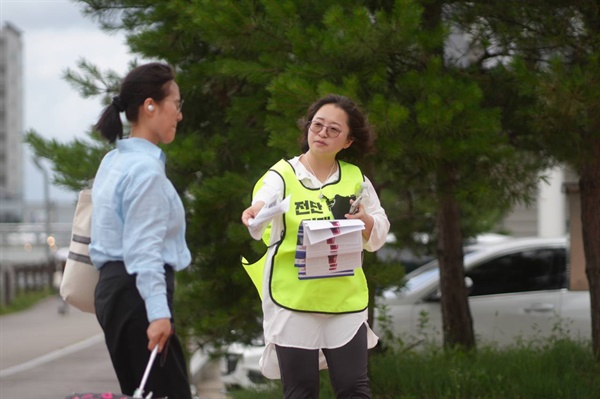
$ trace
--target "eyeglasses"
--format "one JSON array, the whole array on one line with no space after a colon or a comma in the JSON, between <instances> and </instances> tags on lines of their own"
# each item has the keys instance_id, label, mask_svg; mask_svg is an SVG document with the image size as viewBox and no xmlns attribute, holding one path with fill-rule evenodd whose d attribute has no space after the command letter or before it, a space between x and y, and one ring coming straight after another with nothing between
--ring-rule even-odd
<instances>
[{"instance_id":1,"label":"eyeglasses","mask_svg":"<svg viewBox=\"0 0 600 399\"><path fill-rule=\"evenodd\" d=\"M325 127L325 132L328 138L335 138L339 136L342 132L340 128L332 126L327 126L322 123L318 121L310 121L309 123L309 127L312 132L316 134L319 134Z\"/></svg>"},{"instance_id":2,"label":"eyeglasses","mask_svg":"<svg viewBox=\"0 0 600 399\"><path fill-rule=\"evenodd\" d=\"M175 101L176 108L178 112L181 112L184 102L184 100L183 99L179 99L181 100Z\"/></svg>"}]
</instances>

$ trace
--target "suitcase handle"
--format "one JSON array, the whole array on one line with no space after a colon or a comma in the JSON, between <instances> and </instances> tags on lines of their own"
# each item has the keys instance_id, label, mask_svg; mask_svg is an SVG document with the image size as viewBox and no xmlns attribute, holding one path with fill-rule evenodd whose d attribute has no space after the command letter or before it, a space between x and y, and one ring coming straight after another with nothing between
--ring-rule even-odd
<instances>
[{"instance_id":1,"label":"suitcase handle","mask_svg":"<svg viewBox=\"0 0 600 399\"><path fill-rule=\"evenodd\" d=\"M157 344L150 355L150 358L145 370L140 386L136 389L134 393L133 398L143 398L143 390L145 385L152 366L157 354L159 346ZM153 393L150 393L147 398L151 398L152 394Z\"/></svg>"}]
</instances>

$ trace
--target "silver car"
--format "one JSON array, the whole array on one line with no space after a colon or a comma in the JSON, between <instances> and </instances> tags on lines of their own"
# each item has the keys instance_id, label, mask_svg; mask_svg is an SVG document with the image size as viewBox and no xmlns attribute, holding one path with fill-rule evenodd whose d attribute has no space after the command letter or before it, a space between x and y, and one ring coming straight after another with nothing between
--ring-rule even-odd
<instances>
[{"instance_id":1,"label":"silver car","mask_svg":"<svg viewBox=\"0 0 600 399\"><path fill-rule=\"evenodd\" d=\"M496 243L481 245L465 249L465 281L469 290L469 303L476 336L480 342L495 343L502 345L513 343L520 339L528 340L553 336L591 340L590 296L588 291L571 291L568 287L568 238L510 238ZM406 343L417 342L425 338L440 343L442 329L438 261L434 260L407 274L400 289L386 290L378 300L378 318L384 318L375 322L374 331L382 338L386 328Z\"/></svg>"}]
</instances>

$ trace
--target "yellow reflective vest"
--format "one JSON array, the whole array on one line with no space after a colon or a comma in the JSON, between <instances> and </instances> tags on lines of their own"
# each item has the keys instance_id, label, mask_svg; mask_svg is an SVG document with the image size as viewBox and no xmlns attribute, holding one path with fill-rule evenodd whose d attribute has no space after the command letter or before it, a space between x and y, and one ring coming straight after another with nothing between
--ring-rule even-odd
<instances>
[{"instance_id":1,"label":"yellow reflective vest","mask_svg":"<svg viewBox=\"0 0 600 399\"><path fill-rule=\"evenodd\" d=\"M283 199L291 194L290 210L284 214L283 229L280 240L273 244L277 247L273 251L265 253L257 263L249 264L243 259L242 263L252 279L262 299L263 273L268 254L273 257L271 271L269 277L269 293L274 303L284 308L297 311L333 314L358 312L364 310L368 305L368 289L366 279L362 268L355 269L353 276L340 276L312 279L298 279L298 268L294 265L300 224L303 220L334 219L329 206L336 196L350 197L357 195L365 178L357 166L338 160L340 175L338 181L324 185L321 189L305 187L297 178L295 171L288 161L282 159L270 169L282 177L284 184ZM270 241L270 228L263 234L263 240L268 245ZM254 195L263 183L264 175L254 186Z\"/></svg>"}]
</instances>

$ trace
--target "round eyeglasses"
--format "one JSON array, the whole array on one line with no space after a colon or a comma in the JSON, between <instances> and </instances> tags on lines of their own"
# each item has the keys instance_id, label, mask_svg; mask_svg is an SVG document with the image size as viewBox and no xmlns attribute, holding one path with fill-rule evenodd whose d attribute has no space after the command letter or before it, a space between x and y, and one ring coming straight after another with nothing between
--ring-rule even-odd
<instances>
[{"instance_id":1,"label":"round eyeglasses","mask_svg":"<svg viewBox=\"0 0 600 399\"><path fill-rule=\"evenodd\" d=\"M331 138L335 138L339 136L342 132L343 131L339 128L334 126L327 126L322 123L318 121L310 121L309 123L309 127L312 132L316 134L319 134L325 127L325 133L327 137Z\"/></svg>"}]
</instances>

